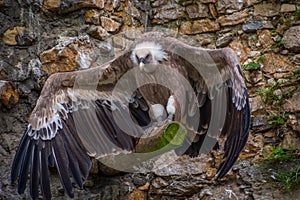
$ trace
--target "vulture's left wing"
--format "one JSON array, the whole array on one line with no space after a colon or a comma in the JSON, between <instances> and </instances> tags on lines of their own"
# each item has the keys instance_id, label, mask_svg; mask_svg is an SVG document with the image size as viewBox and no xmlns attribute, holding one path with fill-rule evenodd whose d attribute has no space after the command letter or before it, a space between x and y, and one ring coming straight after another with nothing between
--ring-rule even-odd
<instances>
[{"instance_id":1,"label":"vulture's left wing","mask_svg":"<svg viewBox=\"0 0 300 200\"><path fill-rule=\"evenodd\" d=\"M206 153L211 150L219 139L225 136L224 157L223 161L218 168L217 179L222 178L232 167L246 143L249 134L250 118L250 111L247 90L243 78L238 57L233 50L229 48L217 49L206 49L190 46L172 37L164 37L160 38L156 36L166 52L168 52L170 65L174 68L185 71L197 97L200 116L198 130L198 136L203 135L194 140L186 153L190 155L195 156L201 153ZM195 121L187 109L187 115L190 118L185 118L187 124L191 121Z\"/></svg>"}]
</instances>

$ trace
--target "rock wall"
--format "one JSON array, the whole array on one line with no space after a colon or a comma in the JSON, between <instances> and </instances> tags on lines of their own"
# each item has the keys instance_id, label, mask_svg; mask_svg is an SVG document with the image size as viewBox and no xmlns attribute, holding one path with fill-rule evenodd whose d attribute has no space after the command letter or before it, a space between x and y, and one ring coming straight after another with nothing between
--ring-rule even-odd
<instances>
[{"instance_id":1,"label":"rock wall","mask_svg":"<svg viewBox=\"0 0 300 200\"><path fill-rule=\"evenodd\" d=\"M294 147L300 150L300 2L296 0L269 1L255 0L200 0L196 1L166 0L153 0L147 1L125 0L96 1L86 0L71 1L67 0L34 0L28 1L0 0L0 163L0 199L17 199L16 187L9 184L9 172L12 158L26 125L26 121L48 76L56 72L77 70L98 65L121 53L132 40L146 30L163 30L175 35L180 34L182 39L192 44L210 48L230 47L237 53L243 65L243 71L250 95L252 118L252 127L250 139L241 157L241 163L237 165L229 177L230 181L216 186L210 182L211 178L208 173L195 173L190 179L188 175L152 174L143 175L129 174L107 178L108 177L95 178L88 184L87 191L77 191L77 198L114 199L125 198L130 199L147 198L151 199L162 198L169 199L187 197L191 199L204 198L228 198L235 195L244 199L269 198L286 199L281 193L274 193L272 188L264 187L263 177L249 173L258 174L258 166L250 164L266 156L262 153L268 150L270 145L278 145L286 149ZM52 181L54 197L63 198L59 181L55 175ZM198 161L190 160L191 164ZM24 197L29 197L27 192Z\"/></svg>"}]
</instances>

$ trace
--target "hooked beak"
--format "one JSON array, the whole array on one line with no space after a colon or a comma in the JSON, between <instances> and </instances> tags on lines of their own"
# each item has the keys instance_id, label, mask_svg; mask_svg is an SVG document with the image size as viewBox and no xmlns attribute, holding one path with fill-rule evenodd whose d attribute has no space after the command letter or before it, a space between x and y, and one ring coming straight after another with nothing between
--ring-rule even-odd
<instances>
[{"instance_id":1,"label":"hooked beak","mask_svg":"<svg viewBox=\"0 0 300 200\"><path fill-rule=\"evenodd\" d=\"M140 62L139 67L142 72L144 69L144 65L146 65L142 62Z\"/></svg>"},{"instance_id":2,"label":"hooked beak","mask_svg":"<svg viewBox=\"0 0 300 200\"><path fill-rule=\"evenodd\" d=\"M140 59L139 60L139 67L142 72L144 70L145 62L144 64L145 60L146 59L142 58Z\"/></svg>"}]
</instances>

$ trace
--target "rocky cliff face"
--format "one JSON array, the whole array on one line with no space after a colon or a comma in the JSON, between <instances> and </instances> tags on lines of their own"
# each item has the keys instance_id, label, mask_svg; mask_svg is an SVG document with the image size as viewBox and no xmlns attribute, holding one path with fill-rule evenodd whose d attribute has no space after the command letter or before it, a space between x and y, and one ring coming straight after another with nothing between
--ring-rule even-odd
<instances>
[{"instance_id":1,"label":"rocky cliff face","mask_svg":"<svg viewBox=\"0 0 300 200\"><path fill-rule=\"evenodd\" d=\"M211 180L215 171L214 160L200 166L198 159L180 158L170 171L155 172L151 174L127 174L110 177L96 175L97 169L87 182L85 191L76 190L76 198L107 199L181 199L236 199L276 199L297 198L300 192L296 190L292 196L277 191L277 187L268 185L266 176L259 168L260 162L269 150L270 146L277 145L285 149L293 148L300 149L300 2L296 0L271 1L253 0L200 0L196 1L166 0L137 1L133 0L88 1L80 0L75 1L61 0L36 0L28 1L0 0L0 168L0 199L19 199L15 186L11 186L9 180L10 165L17 146L25 128L27 119L48 76L56 72L76 70L95 66L105 62L120 54L132 40L146 30L163 30L175 35L180 34L182 39L191 44L211 48L230 47L237 53L243 65L243 71L250 95L252 118L252 129L248 144L230 175L218 184ZM52 181L53 198L65 198L54 170ZM215 153L212 160L217 159L221 156ZM28 192L22 197L29 198Z\"/></svg>"}]
</instances>

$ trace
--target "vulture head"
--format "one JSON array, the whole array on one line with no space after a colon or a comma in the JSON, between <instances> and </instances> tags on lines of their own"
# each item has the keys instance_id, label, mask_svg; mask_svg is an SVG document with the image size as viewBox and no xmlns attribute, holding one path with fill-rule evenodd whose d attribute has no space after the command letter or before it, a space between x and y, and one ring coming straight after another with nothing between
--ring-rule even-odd
<instances>
[{"instance_id":1,"label":"vulture head","mask_svg":"<svg viewBox=\"0 0 300 200\"><path fill-rule=\"evenodd\" d=\"M154 42L144 42L137 44L133 50L132 49L131 59L135 65L138 65L141 71L148 73L151 73L155 71L158 66L158 64L165 60L167 56L162 47L158 44Z\"/></svg>"}]
</instances>

